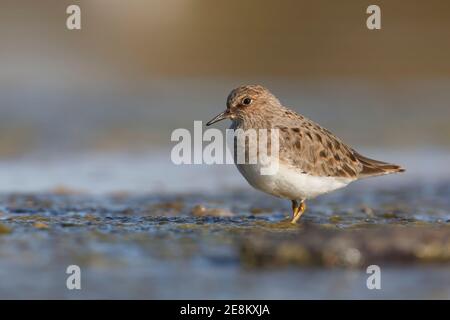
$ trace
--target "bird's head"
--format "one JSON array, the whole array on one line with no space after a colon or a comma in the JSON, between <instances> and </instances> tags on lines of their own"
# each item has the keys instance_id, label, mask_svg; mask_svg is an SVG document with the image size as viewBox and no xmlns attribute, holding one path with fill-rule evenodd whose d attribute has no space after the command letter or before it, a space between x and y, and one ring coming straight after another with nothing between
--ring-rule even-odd
<instances>
[{"instance_id":1,"label":"bird's head","mask_svg":"<svg viewBox=\"0 0 450 320\"><path fill-rule=\"evenodd\" d=\"M278 99L267 89L259 85L244 85L232 90L227 99L227 109L215 117L206 124L208 126L212 124L225 119L229 119L233 121L242 121L253 116L261 113L265 110L270 110L271 108L275 108L281 105Z\"/></svg>"}]
</instances>

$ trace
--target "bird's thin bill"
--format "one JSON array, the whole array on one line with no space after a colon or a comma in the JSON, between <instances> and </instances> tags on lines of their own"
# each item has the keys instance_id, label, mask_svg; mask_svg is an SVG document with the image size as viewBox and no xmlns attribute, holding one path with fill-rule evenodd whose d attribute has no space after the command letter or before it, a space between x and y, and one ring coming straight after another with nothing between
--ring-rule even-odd
<instances>
[{"instance_id":1,"label":"bird's thin bill","mask_svg":"<svg viewBox=\"0 0 450 320\"><path fill-rule=\"evenodd\" d=\"M212 124L225 119L228 118L228 114L227 111L225 111L221 113L209 121L206 125L207 126L211 125Z\"/></svg>"}]
</instances>

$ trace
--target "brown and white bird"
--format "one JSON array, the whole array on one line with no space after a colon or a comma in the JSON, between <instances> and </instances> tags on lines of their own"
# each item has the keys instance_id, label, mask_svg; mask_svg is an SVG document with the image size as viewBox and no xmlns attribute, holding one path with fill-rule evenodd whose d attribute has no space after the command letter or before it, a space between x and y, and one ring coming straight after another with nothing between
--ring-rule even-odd
<instances>
[{"instance_id":1,"label":"brown and white bird","mask_svg":"<svg viewBox=\"0 0 450 320\"><path fill-rule=\"evenodd\" d=\"M245 85L232 90L228 97L226 110L208 122L207 126L224 119L232 120L231 129L278 129L279 137L279 150L278 155L279 167L276 173L272 175L261 175L260 164L236 164L239 171L253 187L274 196L291 200L293 213L292 223L296 223L306 209L305 201L322 194L327 193L346 186L350 183L359 179L405 171L400 166L368 158L360 154L326 129L303 116L283 106L277 98L265 88L259 85ZM242 148L246 148L244 140Z\"/></svg>"}]
</instances>

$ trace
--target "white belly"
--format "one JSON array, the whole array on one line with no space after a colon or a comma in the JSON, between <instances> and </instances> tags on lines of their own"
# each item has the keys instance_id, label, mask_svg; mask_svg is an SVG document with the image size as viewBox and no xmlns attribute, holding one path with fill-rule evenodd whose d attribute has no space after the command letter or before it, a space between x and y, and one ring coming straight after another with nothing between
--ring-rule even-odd
<instances>
[{"instance_id":1,"label":"white belly","mask_svg":"<svg viewBox=\"0 0 450 320\"><path fill-rule=\"evenodd\" d=\"M325 177L319 177L301 173L289 167L280 164L278 171L273 175L261 175L261 168L259 164L237 164L238 169L248 182L255 188L278 197L294 200L310 199L322 194L327 193L346 186L354 180L347 178Z\"/></svg>"}]
</instances>

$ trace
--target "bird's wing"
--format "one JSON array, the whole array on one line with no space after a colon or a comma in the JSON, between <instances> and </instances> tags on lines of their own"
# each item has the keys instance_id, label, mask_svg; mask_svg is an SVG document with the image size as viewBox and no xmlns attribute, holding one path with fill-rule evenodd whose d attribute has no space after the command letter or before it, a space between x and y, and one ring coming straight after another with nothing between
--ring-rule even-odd
<instances>
[{"instance_id":1,"label":"bird's wing","mask_svg":"<svg viewBox=\"0 0 450 320\"><path fill-rule=\"evenodd\" d=\"M366 157L354 151L354 155L363 166L361 171L359 174L360 177L368 177L381 175L399 172L404 172L405 169L398 165L372 159Z\"/></svg>"},{"instance_id":2,"label":"bird's wing","mask_svg":"<svg viewBox=\"0 0 450 320\"><path fill-rule=\"evenodd\" d=\"M363 156L347 145L329 131L316 123L299 115L299 121L295 122L298 126L291 122L289 126L274 126L279 129L280 143L280 152L279 150L280 161L311 175L318 176L338 177L354 179L406 171L403 168L397 165L367 158Z\"/></svg>"},{"instance_id":3,"label":"bird's wing","mask_svg":"<svg viewBox=\"0 0 450 320\"><path fill-rule=\"evenodd\" d=\"M302 117L297 126L276 126L279 130L280 144L280 152L279 150L280 161L311 175L318 176L338 177L356 179L363 169L363 165L358 159L353 149L349 147L327 130L319 125Z\"/></svg>"}]
</instances>

